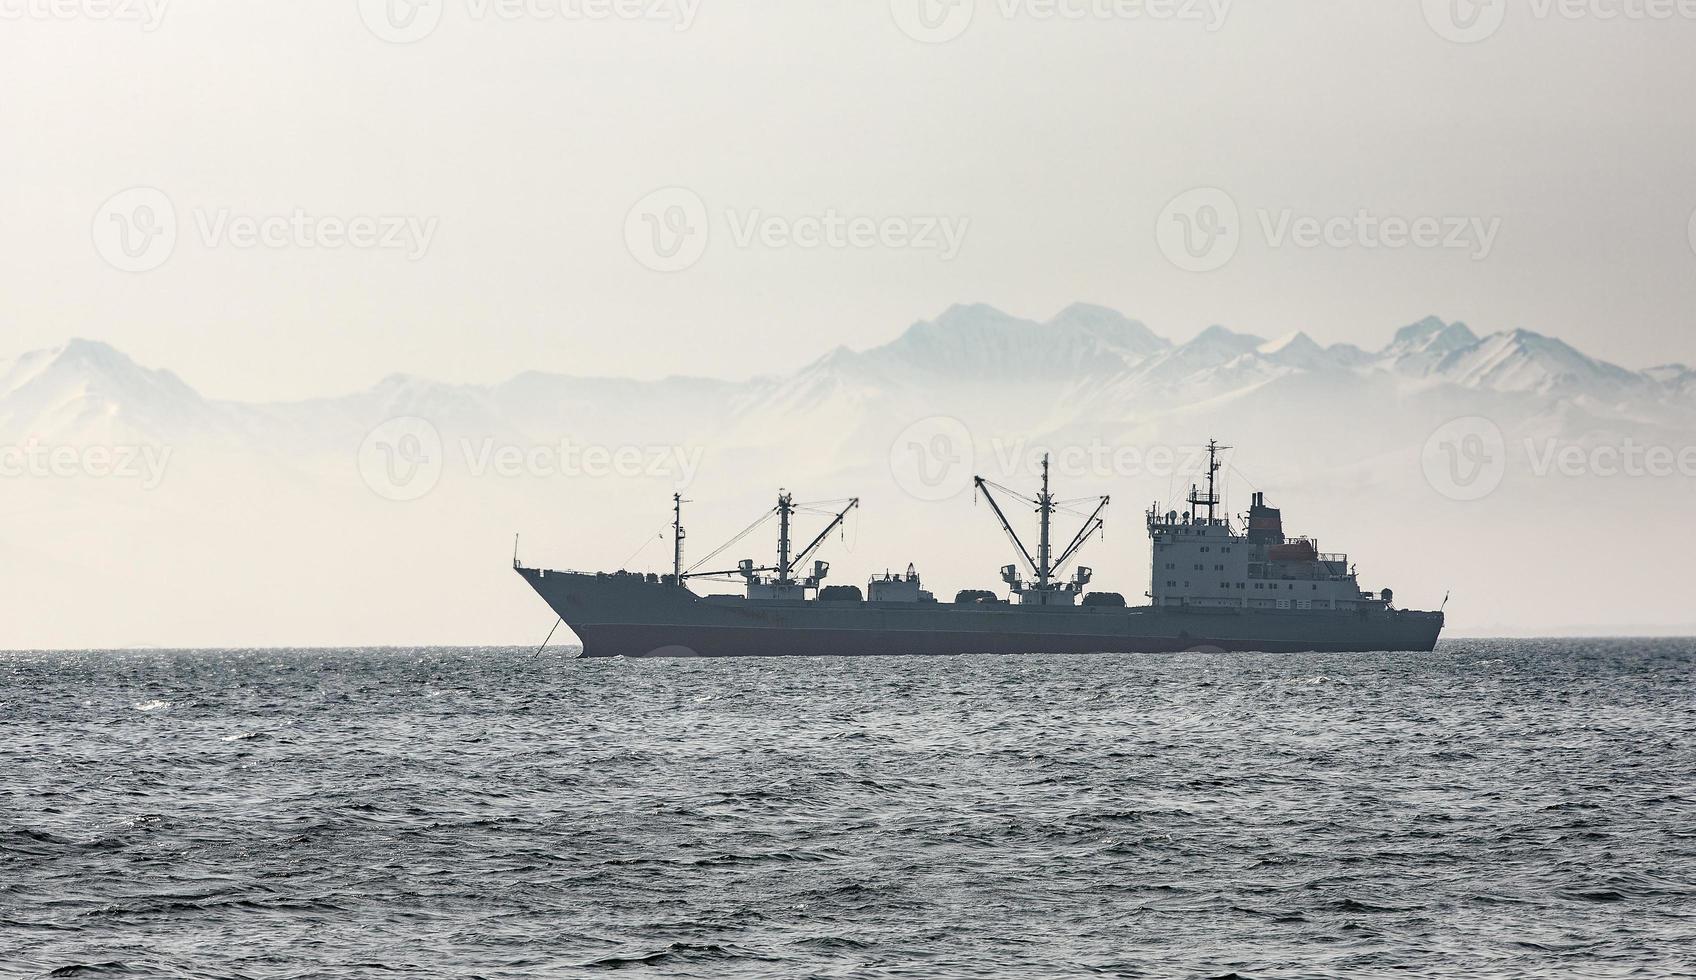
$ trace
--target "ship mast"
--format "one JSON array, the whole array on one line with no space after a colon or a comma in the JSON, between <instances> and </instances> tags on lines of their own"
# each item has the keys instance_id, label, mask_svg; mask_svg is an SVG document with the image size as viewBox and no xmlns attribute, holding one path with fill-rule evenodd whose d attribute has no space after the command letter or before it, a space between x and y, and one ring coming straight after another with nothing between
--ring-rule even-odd
<instances>
[{"instance_id":1,"label":"ship mast","mask_svg":"<svg viewBox=\"0 0 1696 980\"><path fill-rule=\"evenodd\" d=\"M1053 496L1050 491L1050 457L1045 452L1042 463L1042 489L1037 498L1038 512L1040 516L1040 537L1037 573L1038 587L1044 589L1048 588L1052 577L1051 528L1051 519L1054 506Z\"/></svg>"},{"instance_id":2,"label":"ship mast","mask_svg":"<svg viewBox=\"0 0 1696 980\"><path fill-rule=\"evenodd\" d=\"M681 512L682 499L680 493L674 493L674 520L673 524L674 536L674 567L673 576L676 584L682 585L684 581L683 561L684 553L684 541L686 533L682 523Z\"/></svg>"},{"instance_id":3,"label":"ship mast","mask_svg":"<svg viewBox=\"0 0 1696 980\"><path fill-rule=\"evenodd\" d=\"M791 580L791 570L792 564L789 556L791 550L790 521L794 508L792 495L786 491L781 491L776 509L779 517L778 559L777 564L777 584L789 584Z\"/></svg>"}]
</instances>

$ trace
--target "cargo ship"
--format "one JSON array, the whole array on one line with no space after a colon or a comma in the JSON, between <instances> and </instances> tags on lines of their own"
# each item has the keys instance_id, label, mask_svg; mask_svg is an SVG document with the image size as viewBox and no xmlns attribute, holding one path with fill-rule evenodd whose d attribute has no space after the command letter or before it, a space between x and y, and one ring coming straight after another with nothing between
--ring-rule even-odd
<instances>
[{"instance_id":1,"label":"cargo ship","mask_svg":"<svg viewBox=\"0 0 1696 980\"><path fill-rule=\"evenodd\" d=\"M966 589L946 603L924 588L916 568L872 578L863 592L856 586L825 586L830 564L814 556L860 501L834 501L826 528L797 550L791 536L795 514L810 508L781 491L775 506L732 544L774 517L778 526L776 559L766 566L745 558L735 568L700 571L727 549L723 548L685 569L682 495L673 496L672 573L578 572L525 567L514 553L513 567L581 641L583 657L899 656L912 655L1143 653L1199 651L1308 652L1432 651L1444 624L1444 612L1396 609L1392 590L1363 591L1347 555L1322 552L1311 538L1285 536L1281 513L1258 491L1240 521L1223 515L1217 484L1222 446L1209 443L1205 488L1192 484L1184 512L1152 506L1143 515L1153 554L1147 603L1132 606L1118 593L1088 591L1094 572L1073 562L1104 524L1110 498L1101 497L1065 546L1055 547L1054 515L1063 508L1051 491L1048 458L1043 459L1040 491L1023 498L1040 517L1035 550L1026 547L996 496L1014 492L978 476L973 485L988 501L1018 560L1000 570L1005 593ZM697 594L690 582L728 579L740 582L741 595Z\"/></svg>"}]
</instances>

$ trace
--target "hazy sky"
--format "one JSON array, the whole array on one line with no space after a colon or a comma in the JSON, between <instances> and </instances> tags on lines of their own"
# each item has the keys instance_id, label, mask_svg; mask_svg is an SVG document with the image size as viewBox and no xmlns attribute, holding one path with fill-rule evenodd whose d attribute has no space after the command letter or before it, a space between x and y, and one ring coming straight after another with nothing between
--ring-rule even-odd
<instances>
[{"instance_id":1,"label":"hazy sky","mask_svg":"<svg viewBox=\"0 0 1696 980\"><path fill-rule=\"evenodd\" d=\"M1473 5L1472 0L1208 3L1006 0L755 0L438 0L414 9L407 0L0 0L0 268L0 357L81 335L108 341L220 398L288 398L347 392L398 370L458 381L495 381L526 369L648 377L681 372L737 377L794 367L837 345L875 345L955 302L979 301L1040 318L1077 299L1112 305L1179 339L1215 322L1272 336L1301 327L1320 340L1379 346L1394 326L1434 313L1484 330L1528 326L1632 367L1696 360L1695 142L1688 94L1696 89L1696 12L1669 0ZM1173 240L1208 246L1221 199L1236 211L1230 247L1173 256ZM1331 217L1330 243L1301 236Z\"/></svg>"}]
</instances>

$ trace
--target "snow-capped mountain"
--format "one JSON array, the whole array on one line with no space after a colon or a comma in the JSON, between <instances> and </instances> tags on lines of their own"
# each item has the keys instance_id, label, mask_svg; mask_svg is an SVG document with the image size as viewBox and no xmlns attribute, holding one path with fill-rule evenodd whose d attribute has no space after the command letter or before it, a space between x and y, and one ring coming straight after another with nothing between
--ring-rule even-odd
<instances>
[{"instance_id":1,"label":"snow-capped mountain","mask_svg":"<svg viewBox=\"0 0 1696 980\"><path fill-rule=\"evenodd\" d=\"M327 437L339 445L389 418L418 415L451 429L517 439L569 435L626 441L676 440L710 432L755 445L888 428L882 423L933 410L1038 420L1057 429L1074 413L1109 422L1114 413L1176 408L1225 397L1241 397L1278 379L1285 397L1307 388L1318 394L1350 377L1370 385L1467 390L1524 398L1551 410L1563 400L1632 418L1673 408L1695 410L1696 374L1679 364L1637 373L1588 356L1557 339L1520 329L1479 337L1465 325L1432 318L1402 328L1375 354L1345 344L1324 348L1300 331L1272 341L1217 325L1177 345L1114 310L1079 303L1044 322L1021 319L983 305L953 307L933 321L920 321L889 344L863 351L839 349L789 375L740 382L678 377L652 382L528 373L496 386L467 386L396 375L348 396L291 403L247 404L208 402L169 370L144 368L108 345L79 339L56 349L25 353L0 368L0 438L76 442L149 439L178 442L225 435L303 452Z\"/></svg>"},{"instance_id":2,"label":"snow-capped mountain","mask_svg":"<svg viewBox=\"0 0 1696 980\"><path fill-rule=\"evenodd\" d=\"M1378 354L1388 370L1400 374L1414 376L1427 374L1448 355L1475 346L1480 340L1464 323L1447 324L1435 316L1397 330L1389 345Z\"/></svg>"},{"instance_id":3,"label":"snow-capped mountain","mask_svg":"<svg viewBox=\"0 0 1696 980\"><path fill-rule=\"evenodd\" d=\"M1643 375L1588 357L1561 341L1523 330L1490 335L1470 345L1449 351L1432 369L1432 373L1452 383L1466 387L1508 392L1529 392L1587 394L1617 394L1620 389L1654 382Z\"/></svg>"},{"instance_id":4,"label":"snow-capped mountain","mask_svg":"<svg viewBox=\"0 0 1696 980\"><path fill-rule=\"evenodd\" d=\"M1655 382L1671 395L1688 397L1696 394L1696 372L1682 364L1671 364L1654 367L1643 372L1646 377Z\"/></svg>"},{"instance_id":5,"label":"snow-capped mountain","mask_svg":"<svg viewBox=\"0 0 1696 980\"><path fill-rule=\"evenodd\" d=\"M984 305L954 306L934 320L915 323L893 342L863 352L840 348L820 360L805 373L821 381L825 375L877 382L954 380L967 383L1068 383L1086 379L1117 376L1172 345L1142 324L1103 307L1077 303L1044 323L1022 319Z\"/></svg>"},{"instance_id":6,"label":"snow-capped mountain","mask_svg":"<svg viewBox=\"0 0 1696 980\"><path fill-rule=\"evenodd\" d=\"M0 440L17 443L32 439L48 442L106 442L132 440L159 432L208 434L222 425L218 412L171 371L144 369L124 354L104 343L74 338L61 347L25 353L0 366Z\"/></svg>"},{"instance_id":7,"label":"snow-capped mountain","mask_svg":"<svg viewBox=\"0 0 1696 980\"><path fill-rule=\"evenodd\" d=\"M1478 336L1464 324L1429 319L1401 328L1377 353L1342 344L1324 348L1300 331L1272 341L1217 325L1176 345L1114 310L1079 303L1044 322L1022 319L985 306L955 306L932 321L919 321L889 344L863 351L839 349L790 374L741 382L681 377L649 382L528 372L497 386L469 386L396 375L348 396L290 403L252 404L209 402L168 370L145 368L106 344L77 339L57 349L25 353L0 368L0 438L77 442L146 438L180 442L220 435L306 451L324 437L341 444L389 417L419 416L456 430L531 440L563 434L614 440L678 439L709 432L762 445L822 432L840 435L933 409L1037 420L1060 428L1075 414L1109 422L1114 413L1178 408L1223 397L1241 397L1276 380L1283 396L1361 383L1404 390L1455 389L1528 399L1527 406L1552 410L1562 402L1585 403L1589 411L1637 418L1668 409L1695 410L1696 372L1677 364L1638 373L1588 356L1560 340L1521 329Z\"/></svg>"},{"instance_id":8,"label":"snow-capped mountain","mask_svg":"<svg viewBox=\"0 0 1696 980\"><path fill-rule=\"evenodd\" d=\"M1255 352L1260 358L1272 363L1301 370L1322 370L1345 366L1343 362L1311 339L1305 332L1298 331L1261 345Z\"/></svg>"}]
</instances>

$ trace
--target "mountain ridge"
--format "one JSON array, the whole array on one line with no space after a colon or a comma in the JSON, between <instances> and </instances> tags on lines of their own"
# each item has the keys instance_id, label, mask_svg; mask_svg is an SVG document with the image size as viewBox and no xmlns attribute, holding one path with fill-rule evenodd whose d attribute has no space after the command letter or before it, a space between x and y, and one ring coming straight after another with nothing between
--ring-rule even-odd
<instances>
[{"instance_id":1,"label":"mountain ridge","mask_svg":"<svg viewBox=\"0 0 1696 980\"><path fill-rule=\"evenodd\" d=\"M0 438L178 437L307 419L347 416L349 423L402 414L458 416L484 428L543 427L562 420L627 419L616 428L638 431L645 416L688 415L708 424L788 430L778 419L835 418L867 413L880 401L900 404L931 388L994 389L992 395L1032 389L1100 412L1157 401L1194 402L1252 390L1282 376L1311 376L1315 385L1345 374L1384 378L1395 384L1451 387L1511 396L1596 403L1689 403L1696 394L1696 373L1679 364L1636 372L1585 354L1560 339L1519 328L1478 335L1464 323L1430 317L1398 328L1377 352L1346 344L1322 345L1298 330L1273 341L1215 324L1181 344L1161 336L1143 323L1105 306L1076 302L1044 321L1021 318L985 304L957 304L931 320L917 321L888 343L860 350L840 346L792 372L741 381L679 375L650 381L527 370L496 384L461 384L405 374L389 375L368 388L336 396L273 402L212 401L166 368L147 368L105 342L74 337L58 348L26 352L0 365Z\"/></svg>"}]
</instances>

